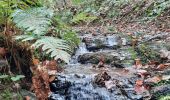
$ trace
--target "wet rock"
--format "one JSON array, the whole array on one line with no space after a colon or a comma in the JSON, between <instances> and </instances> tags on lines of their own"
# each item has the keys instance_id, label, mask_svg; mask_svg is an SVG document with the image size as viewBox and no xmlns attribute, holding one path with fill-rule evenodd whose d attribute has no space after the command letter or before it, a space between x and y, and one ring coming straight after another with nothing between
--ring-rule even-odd
<instances>
[{"instance_id":1,"label":"wet rock","mask_svg":"<svg viewBox=\"0 0 170 100\"><path fill-rule=\"evenodd\" d=\"M85 42L86 46L89 51L93 51L104 48L106 43L106 41L104 37L96 37L98 38L91 37L87 37L83 39L83 42Z\"/></svg>"},{"instance_id":2,"label":"wet rock","mask_svg":"<svg viewBox=\"0 0 170 100\"><path fill-rule=\"evenodd\" d=\"M50 87L51 91L56 93L61 94L63 95L67 93L69 86L70 88L71 83L65 80L66 81L61 80L57 79L59 80L56 80L50 84Z\"/></svg>"},{"instance_id":3,"label":"wet rock","mask_svg":"<svg viewBox=\"0 0 170 100\"><path fill-rule=\"evenodd\" d=\"M109 48L112 49L116 49L120 47L121 47L122 43L124 45L126 45L126 39L124 38L122 38L118 35L113 35L109 36L100 36L90 37L86 37L83 39L83 43L84 41L86 45L88 50L91 51L95 51L101 49Z\"/></svg>"},{"instance_id":4,"label":"wet rock","mask_svg":"<svg viewBox=\"0 0 170 100\"><path fill-rule=\"evenodd\" d=\"M151 35L144 35L143 38L142 42L146 42L155 40L156 39L160 39L158 40L163 39L164 39L170 34L168 33L157 33L159 34Z\"/></svg>"},{"instance_id":5,"label":"wet rock","mask_svg":"<svg viewBox=\"0 0 170 100\"><path fill-rule=\"evenodd\" d=\"M105 87L105 81L109 81L111 79L111 75L110 77L107 72L103 72L95 76L94 81L94 83L100 86Z\"/></svg>"},{"instance_id":6,"label":"wet rock","mask_svg":"<svg viewBox=\"0 0 170 100\"><path fill-rule=\"evenodd\" d=\"M104 51L102 52L90 53L86 53L82 55L81 54L78 58L78 62L82 63L83 64L87 63L98 64L99 63L101 58L103 57L104 59L104 63L107 63L108 64L112 62L113 61L122 59L120 58L120 54L115 51Z\"/></svg>"},{"instance_id":7,"label":"wet rock","mask_svg":"<svg viewBox=\"0 0 170 100\"><path fill-rule=\"evenodd\" d=\"M111 65L110 63L111 67L121 68L124 68L124 65L120 62L122 61L113 61L112 63L111 61Z\"/></svg>"}]
</instances>

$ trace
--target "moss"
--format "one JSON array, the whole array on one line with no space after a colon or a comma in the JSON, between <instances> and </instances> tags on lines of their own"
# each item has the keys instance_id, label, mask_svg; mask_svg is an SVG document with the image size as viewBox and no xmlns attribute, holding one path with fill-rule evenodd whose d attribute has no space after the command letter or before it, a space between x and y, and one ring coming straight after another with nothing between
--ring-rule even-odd
<instances>
[{"instance_id":1,"label":"moss","mask_svg":"<svg viewBox=\"0 0 170 100\"><path fill-rule=\"evenodd\" d=\"M159 100L170 100L170 94L166 96L161 96Z\"/></svg>"},{"instance_id":2,"label":"moss","mask_svg":"<svg viewBox=\"0 0 170 100\"><path fill-rule=\"evenodd\" d=\"M147 63L150 59L151 60L157 61L160 57L158 53L147 45L148 44L143 44L139 45L139 46L135 48L135 50L143 63Z\"/></svg>"}]
</instances>

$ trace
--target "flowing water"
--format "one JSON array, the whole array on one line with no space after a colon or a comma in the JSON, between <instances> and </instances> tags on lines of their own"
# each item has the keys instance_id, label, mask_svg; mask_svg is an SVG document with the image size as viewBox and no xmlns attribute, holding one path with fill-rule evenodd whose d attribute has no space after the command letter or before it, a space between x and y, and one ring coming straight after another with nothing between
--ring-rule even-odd
<instances>
[{"instance_id":1,"label":"flowing water","mask_svg":"<svg viewBox=\"0 0 170 100\"><path fill-rule=\"evenodd\" d=\"M69 64L65 66L65 70L61 73L57 73L57 79L52 82L50 86L52 91L52 93L50 96L50 100L138 100L142 98L141 96L136 94L133 87L135 80L136 77L134 77L133 73L125 73L123 69L113 68L108 65L107 65L103 68L93 68L94 64L89 63L83 64L79 63L78 61L78 57L84 54L90 53L92 54L96 52L101 52L101 50L107 52L107 51L112 52L105 48L105 49L102 48L99 50L91 52L86 48L87 44L83 42L82 42L72 58ZM96 84L94 80L95 80L97 74L98 75L102 73L103 72L107 72L109 76L111 76L110 80L104 82L110 84L105 86L100 86ZM105 38L105 43L107 48L108 45L110 49L110 47L121 45L120 44L117 37L111 36L109 36ZM94 42L93 44L92 42L93 46L95 46ZM111 88L107 88L110 87L111 85Z\"/></svg>"}]
</instances>

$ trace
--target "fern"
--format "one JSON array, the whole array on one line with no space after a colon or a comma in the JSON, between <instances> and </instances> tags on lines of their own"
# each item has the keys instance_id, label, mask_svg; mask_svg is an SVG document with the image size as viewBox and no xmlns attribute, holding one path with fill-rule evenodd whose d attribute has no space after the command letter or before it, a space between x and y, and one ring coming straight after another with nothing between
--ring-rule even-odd
<instances>
[{"instance_id":1,"label":"fern","mask_svg":"<svg viewBox=\"0 0 170 100\"><path fill-rule=\"evenodd\" d=\"M32 46L36 48L38 48L42 47L42 50L47 52L46 53L46 54L50 54L53 59L53 56L55 60L60 59L61 59L67 63L69 63L70 55L68 52L73 52L71 51L70 50L70 49L68 45L64 40L53 37L49 37L46 36L42 37L43 38L37 40Z\"/></svg>"},{"instance_id":2,"label":"fern","mask_svg":"<svg viewBox=\"0 0 170 100\"><path fill-rule=\"evenodd\" d=\"M27 41L34 44L32 44L32 47L36 48L34 49L41 48L46 54L50 54L51 57L55 59L55 60L60 59L66 62L67 63L69 63L70 55L69 53L73 51L72 50L70 46L67 41L55 37L49 36L45 36L48 31L48 29L51 25L51 19L53 16L53 12L45 8L32 8L34 9L24 10L18 10L11 16L13 16L13 20L16 24L16 26L24 30L25 32L25 34L17 36L15 36L16 41L17 40L21 40L23 42Z\"/></svg>"},{"instance_id":3,"label":"fern","mask_svg":"<svg viewBox=\"0 0 170 100\"><path fill-rule=\"evenodd\" d=\"M70 56L69 52L73 52L72 51L70 47L67 42L67 41L53 37L48 36L44 36L36 37L32 35L18 35L20 36L15 36L16 41L17 40L21 40L22 42L36 40L36 42L32 44L32 47L36 48L34 49L40 48L44 51L45 51L46 54L50 54L52 58L56 59L54 60L60 59L66 62L67 63L69 62Z\"/></svg>"},{"instance_id":4,"label":"fern","mask_svg":"<svg viewBox=\"0 0 170 100\"><path fill-rule=\"evenodd\" d=\"M29 41L36 39L38 39L32 35L18 35L20 36L15 36L15 39L18 40L22 40L22 42Z\"/></svg>"},{"instance_id":5,"label":"fern","mask_svg":"<svg viewBox=\"0 0 170 100\"><path fill-rule=\"evenodd\" d=\"M39 8L34 8L27 10L16 10L15 13L12 14L14 24L15 22L16 24L16 26L26 31L27 32L31 32L37 35L45 35L43 34L47 33L49 27L51 23L51 20L50 20L53 15L53 12L51 10L41 7Z\"/></svg>"}]
</instances>

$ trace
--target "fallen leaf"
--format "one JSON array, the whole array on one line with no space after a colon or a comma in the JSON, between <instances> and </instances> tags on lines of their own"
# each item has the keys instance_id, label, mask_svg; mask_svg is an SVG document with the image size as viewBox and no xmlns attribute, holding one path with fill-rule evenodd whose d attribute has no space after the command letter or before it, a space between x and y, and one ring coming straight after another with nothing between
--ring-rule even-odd
<instances>
[{"instance_id":1,"label":"fallen leaf","mask_svg":"<svg viewBox=\"0 0 170 100\"><path fill-rule=\"evenodd\" d=\"M30 100L32 99L28 96L25 96L25 100Z\"/></svg>"},{"instance_id":2,"label":"fallen leaf","mask_svg":"<svg viewBox=\"0 0 170 100\"><path fill-rule=\"evenodd\" d=\"M132 46L135 47L136 43L137 45L138 39L134 38L133 40L132 38Z\"/></svg>"},{"instance_id":3,"label":"fallen leaf","mask_svg":"<svg viewBox=\"0 0 170 100\"><path fill-rule=\"evenodd\" d=\"M1 47L0 48L0 54L1 56L5 56L6 52L5 48Z\"/></svg>"},{"instance_id":4,"label":"fallen leaf","mask_svg":"<svg viewBox=\"0 0 170 100\"><path fill-rule=\"evenodd\" d=\"M48 66L56 66L57 64L58 63L54 60L50 60L52 61L45 61L45 65Z\"/></svg>"},{"instance_id":5,"label":"fallen leaf","mask_svg":"<svg viewBox=\"0 0 170 100\"><path fill-rule=\"evenodd\" d=\"M143 80L137 80L135 84L135 85L140 86L144 85L143 84Z\"/></svg>"},{"instance_id":6,"label":"fallen leaf","mask_svg":"<svg viewBox=\"0 0 170 100\"><path fill-rule=\"evenodd\" d=\"M48 70L48 75L56 75L57 71L58 70Z\"/></svg>"},{"instance_id":7,"label":"fallen leaf","mask_svg":"<svg viewBox=\"0 0 170 100\"><path fill-rule=\"evenodd\" d=\"M150 60L152 61L149 61L148 65L158 65L160 63L157 61Z\"/></svg>"},{"instance_id":8,"label":"fallen leaf","mask_svg":"<svg viewBox=\"0 0 170 100\"><path fill-rule=\"evenodd\" d=\"M141 76L142 80L143 79L149 75L151 74L145 70L137 70L137 74Z\"/></svg>"},{"instance_id":9,"label":"fallen leaf","mask_svg":"<svg viewBox=\"0 0 170 100\"><path fill-rule=\"evenodd\" d=\"M159 64L161 65L157 65L159 66L155 69L159 70L163 70L168 66L163 65L165 64Z\"/></svg>"},{"instance_id":10,"label":"fallen leaf","mask_svg":"<svg viewBox=\"0 0 170 100\"><path fill-rule=\"evenodd\" d=\"M146 82L157 83L161 81L162 80L162 76L155 76L151 78L148 78L146 81L145 79Z\"/></svg>"},{"instance_id":11,"label":"fallen leaf","mask_svg":"<svg viewBox=\"0 0 170 100\"><path fill-rule=\"evenodd\" d=\"M37 65L40 63L39 59L35 59L34 57L33 62L34 63L32 64Z\"/></svg>"},{"instance_id":12,"label":"fallen leaf","mask_svg":"<svg viewBox=\"0 0 170 100\"><path fill-rule=\"evenodd\" d=\"M134 89L135 88L136 93L141 94L145 92L146 91L148 90L143 86L141 86L135 85Z\"/></svg>"},{"instance_id":13,"label":"fallen leaf","mask_svg":"<svg viewBox=\"0 0 170 100\"><path fill-rule=\"evenodd\" d=\"M57 77L54 75L52 76L50 76L49 81L50 82L51 82Z\"/></svg>"},{"instance_id":14,"label":"fallen leaf","mask_svg":"<svg viewBox=\"0 0 170 100\"><path fill-rule=\"evenodd\" d=\"M136 67L134 68L138 69L142 68L142 64L140 60L141 59L135 59L135 65Z\"/></svg>"},{"instance_id":15,"label":"fallen leaf","mask_svg":"<svg viewBox=\"0 0 170 100\"><path fill-rule=\"evenodd\" d=\"M170 66L170 63L166 63L163 65L167 66Z\"/></svg>"}]
</instances>

